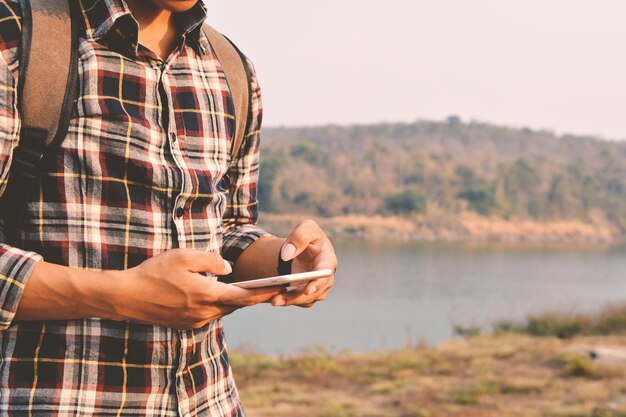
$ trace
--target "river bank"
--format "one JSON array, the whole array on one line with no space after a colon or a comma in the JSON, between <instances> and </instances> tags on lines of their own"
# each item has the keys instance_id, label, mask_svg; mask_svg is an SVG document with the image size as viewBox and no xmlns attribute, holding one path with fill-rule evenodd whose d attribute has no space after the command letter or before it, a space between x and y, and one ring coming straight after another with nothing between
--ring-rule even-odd
<instances>
[{"instance_id":1,"label":"river bank","mask_svg":"<svg viewBox=\"0 0 626 417\"><path fill-rule=\"evenodd\" d=\"M391 351L355 354L347 351L332 351L320 345L299 354L283 356L231 351L231 362L248 415L259 417L297 416L302 417L613 417L626 417L626 304L616 304L590 315L547 312L532 316L522 323L499 322L491 333L484 335L482 329L457 327L458 337L436 346L419 344Z\"/></svg>"},{"instance_id":2,"label":"river bank","mask_svg":"<svg viewBox=\"0 0 626 417\"><path fill-rule=\"evenodd\" d=\"M515 244L570 244L575 245L620 244L626 242L626 234L614 226L602 221L591 223L573 220L569 221L540 222L524 220L487 219L467 212L453 219L418 216L403 217L395 216L373 216L353 215L329 217L313 217L330 236L347 237L366 239L384 239L457 242L461 241ZM286 234L302 219L312 217L309 215L261 213L259 224L275 233Z\"/></svg>"},{"instance_id":3,"label":"river bank","mask_svg":"<svg viewBox=\"0 0 626 417\"><path fill-rule=\"evenodd\" d=\"M389 352L361 354L332 353L321 347L304 354L284 357L236 353L231 354L235 376L248 414L257 417L299 416L304 417L533 417L626 417L626 336L575 337L565 340L554 337L540 337L510 333L495 335L457 338L436 347L415 347Z\"/></svg>"}]
</instances>

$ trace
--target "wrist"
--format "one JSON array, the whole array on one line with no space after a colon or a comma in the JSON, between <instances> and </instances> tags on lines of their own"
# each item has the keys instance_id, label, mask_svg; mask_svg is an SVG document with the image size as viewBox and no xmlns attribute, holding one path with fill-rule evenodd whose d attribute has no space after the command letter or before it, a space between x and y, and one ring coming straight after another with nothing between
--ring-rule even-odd
<instances>
[{"instance_id":1,"label":"wrist","mask_svg":"<svg viewBox=\"0 0 626 417\"><path fill-rule=\"evenodd\" d=\"M278 237L274 235L267 235L259 238L245 249L238 258L233 269L233 282L275 276L277 272L277 260L282 246L286 239Z\"/></svg>"},{"instance_id":2,"label":"wrist","mask_svg":"<svg viewBox=\"0 0 626 417\"><path fill-rule=\"evenodd\" d=\"M122 287L125 280L125 276L128 271L105 270L99 271L94 271L78 270L74 269L72 274L70 274L70 281L73 287L73 293L78 301L77 308L79 315L83 317L99 317L114 320L122 320L126 319L120 310L121 302Z\"/></svg>"}]
</instances>

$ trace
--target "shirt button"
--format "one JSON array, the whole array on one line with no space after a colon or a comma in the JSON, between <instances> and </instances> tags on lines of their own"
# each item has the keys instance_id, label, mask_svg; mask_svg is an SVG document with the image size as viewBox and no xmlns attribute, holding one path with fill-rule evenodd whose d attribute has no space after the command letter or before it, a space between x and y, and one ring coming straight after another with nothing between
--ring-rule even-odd
<instances>
[{"instance_id":1,"label":"shirt button","mask_svg":"<svg viewBox=\"0 0 626 417\"><path fill-rule=\"evenodd\" d=\"M175 142L177 140L177 136L176 133L172 132L171 134L170 132L170 137L172 142Z\"/></svg>"},{"instance_id":2,"label":"shirt button","mask_svg":"<svg viewBox=\"0 0 626 417\"><path fill-rule=\"evenodd\" d=\"M179 218L183 216L184 212L185 211L183 207L178 207L175 212L176 216L177 217Z\"/></svg>"}]
</instances>

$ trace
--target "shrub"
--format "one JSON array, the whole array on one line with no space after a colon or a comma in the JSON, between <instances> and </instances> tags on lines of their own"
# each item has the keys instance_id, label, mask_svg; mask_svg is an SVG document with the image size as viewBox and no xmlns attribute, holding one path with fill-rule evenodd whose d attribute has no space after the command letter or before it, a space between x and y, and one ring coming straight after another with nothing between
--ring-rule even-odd
<instances>
[{"instance_id":1,"label":"shrub","mask_svg":"<svg viewBox=\"0 0 626 417\"><path fill-rule=\"evenodd\" d=\"M470 189L464 190L458 193L457 198L467 200L471 209L483 215L488 215L496 206L496 200L493 188L482 188L478 189Z\"/></svg>"},{"instance_id":2,"label":"shrub","mask_svg":"<svg viewBox=\"0 0 626 417\"><path fill-rule=\"evenodd\" d=\"M566 374L570 376L579 377L592 377L596 375L596 369L592 359L587 356L582 355L578 354L573 354L566 357L564 361L564 369Z\"/></svg>"},{"instance_id":3,"label":"shrub","mask_svg":"<svg viewBox=\"0 0 626 417\"><path fill-rule=\"evenodd\" d=\"M528 322L526 326L526 332L532 335L539 336L555 336L561 338L570 338L578 334L584 334L588 332L589 326L589 321L586 317L578 315L570 316L552 313L549 313L544 315L532 318Z\"/></svg>"},{"instance_id":4,"label":"shrub","mask_svg":"<svg viewBox=\"0 0 626 417\"><path fill-rule=\"evenodd\" d=\"M422 193L410 190L407 190L387 196L385 199L384 204L387 210L395 214L423 213L426 211L427 197Z\"/></svg>"},{"instance_id":5,"label":"shrub","mask_svg":"<svg viewBox=\"0 0 626 417\"><path fill-rule=\"evenodd\" d=\"M454 334L458 336L465 337L473 337L480 336L482 332L482 330L480 326L472 326L454 325L453 328Z\"/></svg>"},{"instance_id":6,"label":"shrub","mask_svg":"<svg viewBox=\"0 0 626 417\"><path fill-rule=\"evenodd\" d=\"M561 338L570 338L577 335L599 335L626 334L626 304L624 305L615 305L607 307L603 310L596 314L587 315L581 314L574 314L570 315L563 313L549 312L530 317L525 323L498 322L495 326L496 333L507 332L511 331L516 332L525 333L536 336L555 336Z\"/></svg>"}]
</instances>

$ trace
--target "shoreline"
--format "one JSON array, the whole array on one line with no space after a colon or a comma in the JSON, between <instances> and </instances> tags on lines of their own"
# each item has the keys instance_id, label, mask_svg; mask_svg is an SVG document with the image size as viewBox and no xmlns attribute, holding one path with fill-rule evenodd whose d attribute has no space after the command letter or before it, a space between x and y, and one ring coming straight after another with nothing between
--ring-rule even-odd
<instances>
[{"instance_id":1,"label":"shoreline","mask_svg":"<svg viewBox=\"0 0 626 417\"><path fill-rule=\"evenodd\" d=\"M574 220L543 222L520 220L489 219L471 214L463 214L452 220L421 216L402 217L398 216L379 216L352 215L329 217L322 217L303 214L287 214L261 213L258 224L274 233L285 234L290 232L302 219L311 218L318 222L329 236L372 240L383 239L410 241L441 242L497 243L519 245L537 244L574 245L619 245L626 242L626 234L615 227L603 222L595 224Z\"/></svg>"}]
</instances>

